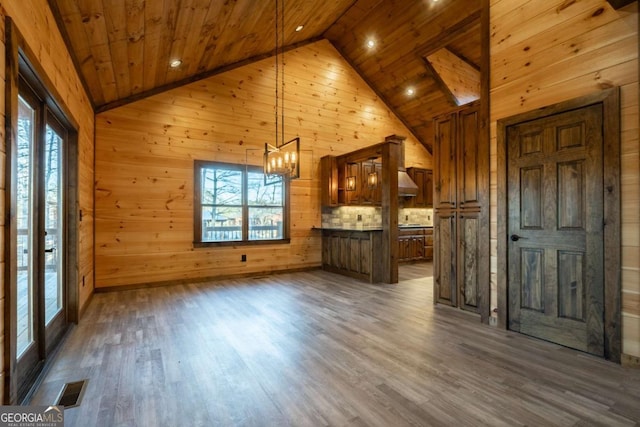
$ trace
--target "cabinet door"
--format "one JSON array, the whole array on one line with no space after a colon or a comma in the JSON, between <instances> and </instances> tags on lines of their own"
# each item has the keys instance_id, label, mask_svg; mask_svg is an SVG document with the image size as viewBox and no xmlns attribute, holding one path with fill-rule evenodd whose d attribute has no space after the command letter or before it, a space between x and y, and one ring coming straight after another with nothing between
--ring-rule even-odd
<instances>
[{"instance_id":1,"label":"cabinet door","mask_svg":"<svg viewBox=\"0 0 640 427\"><path fill-rule=\"evenodd\" d=\"M458 237L457 252L457 283L459 303L459 307L468 311L479 312L479 294L480 288L478 282L478 267L477 262L480 252L480 233L479 212L470 213L465 212L458 215L457 226Z\"/></svg>"},{"instance_id":2,"label":"cabinet door","mask_svg":"<svg viewBox=\"0 0 640 427\"><path fill-rule=\"evenodd\" d=\"M426 207L426 190L425 186L426 176L427 170L419 168L411 168L411 177L418 187L418 190L416 196L412 198L413 202L413 207Z\"/></svg>"},{"instance_id":3,"label":"cabinet door","mask_svg":"<svg viewBox=\"0 0 640 427\"><path fill-rule=\"evenodd\" d=\"M361 203L364 204L381 205L381 187L380 183L381 177L381 164L369 162L365 162L361 164L361 178L360 183ZM369 175L374 173L377 174L377 183L374 187L369 184Z\"/></svg>"},{"instance_id":4,"label":"cabinet door","mask_svg":"<svg viewBox=\"0 0 640 427\"><path fill-rule=\"evenodd\" d=\"M424 183L425 201L425 207L432 208L433 206L433 184L434 186L433 177L433 171L427 169Z\"/></svg>"},{"instance_id":5,"label":"cabinet door","mask_svg":"<svg viewBox=\"0 0 640 427\"><path fill-rule=\"evenodd\" d=\"M426 229L425 231L424 254L424 258L427 260L432 260L433 258L433 230L431 229Z\"/></svg>"},{"instance_id":6,"label":"cabinet door","mask_svg":"<svg viewBox=\"0 0 640 427\"><path fill-rule=\"evenodd\" d=\"M445 212L437 211L434 218L434 295L436 302L454 306L457 304L456 285L456 213L451 211Z\"/></svg>"},{"instance_id":7,"label":"cabinet door","mask_svg":"<svg viewBox=\"0 0 640 427\"><path fill-rule=\"evenodd\" d=\"M481 167L485 164L479 153L480 146L479 143L479 106L459 111L458 125L458 161L457 166L458 188L458 193L457 198L460 208L479 208L480 192L479 184L482 180L480 176L481 169L485 175L488 171Z\"/></svg>"},{"instance_id":8,"label":"cabinet door","mask_svg":"<svg viewBox=\"0 0 640 427\"><path fill-rule=\"evenodd\" d=\"M359 268L359 273L369 275L372 269L372 249L370 237L365 239L360 239L359 242L360 249Z\"/></svg>"},{"instance_id":9,"label":"cabinet door","mask_svg":"<svg viewBox=\"0 0 640 427\"><path fill-rule=\"evenodd\" d=\"M404 236L398 239L399 244L398 261L407 261L411 259L411 237L407 236Z\"/></svg>"},{"instance_id":10,"label":"cabinet door","mask_svg":"<svg viewBox=\"0 0 640 427\"><path fill-rule=\"evenodd\" d=\"M320 178L321 184L321 206L334 206L338 205L338 176L337 161L334 156L325 156L321 158L321 174Z\"/></svg>"},{"instance_id":11,"label":"cabinet door","mask_svg":"<svg viewBox=\"0 0 640 427\"><path fill-rule=\"evenodd\" d=\"M361 197L361 189L362 185L361 180L361 169L360 171L361 163L347 163L345 166L345 188L346 204L359 204ZM354 183L353 189L349 189L347 184L352 178L355 182Z\"/></svg>"},{"instance_id":12,"label":"cabinet door","mask_svg":"<svg viewBox=\"0 0 640 427\"><path fill-rule=\"evenodd\" d=\"M441 209L451 209L456 208L456 128L456 113L447 115L436 120L435 125L435 133L436 141L434 145L434 186L435 190L434 197L434 208Z\"/></svg>"},{"instance_id":13,"label":"cabinet door","mask_svg":"<svg viewBox=\"0 0 640 427\"><path fill-rule=\"evenodd\" d=\"M325 265L331 265L331 238L329 235L325 235L326 232L323 232L322 241L322 264Z\"/></svg>"}]
</instances>

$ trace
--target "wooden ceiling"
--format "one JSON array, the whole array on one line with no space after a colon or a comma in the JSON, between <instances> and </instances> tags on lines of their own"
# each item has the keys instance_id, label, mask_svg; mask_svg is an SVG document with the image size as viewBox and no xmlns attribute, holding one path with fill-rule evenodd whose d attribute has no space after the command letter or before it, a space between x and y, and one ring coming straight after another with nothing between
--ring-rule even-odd
<instances>
[{"instance_id":1,"label":"wooden ceiling","mask_svg":"<svg viewBox=\"0 0 640 427\"><path fill-rule=\"evenodd\" d=\"M196 80L245 63L273 55L275 40L275 0L49 0L97 111L102 111L184 83ZM432 117L458 107L453 96L426 58L443 47L478 70L481 63L480 0L285 0L285 45L292 46L322 38L329 39L344 57L429 150L432 142ZM182 59L182 64L173 70L169 65L172 59ZM371 49L365 44L370 38L377 43ZM409 87L415 89L412 97L406 94ZM301 32L294 31L297 25L305 25Z\"/></svg>"}]
</instances>

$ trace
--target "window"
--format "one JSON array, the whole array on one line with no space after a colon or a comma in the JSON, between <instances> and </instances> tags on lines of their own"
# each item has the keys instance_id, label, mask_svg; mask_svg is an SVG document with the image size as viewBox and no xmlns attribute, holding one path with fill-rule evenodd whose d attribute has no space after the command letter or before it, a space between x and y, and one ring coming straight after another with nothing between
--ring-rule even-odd
<instances>
[{"instance_id":1,"label":"window","mask_svg":"<svg viewBox=\"0 0 640 427\"><path fill-rule=\"evenodd\" d=\"M265 184L262 168L258 167L215 162L195 161L194 241L196 245L208 246L229 244L283 241L288 242L287 199L287 185L286 180Z\"/></svg>"}]
</instances>

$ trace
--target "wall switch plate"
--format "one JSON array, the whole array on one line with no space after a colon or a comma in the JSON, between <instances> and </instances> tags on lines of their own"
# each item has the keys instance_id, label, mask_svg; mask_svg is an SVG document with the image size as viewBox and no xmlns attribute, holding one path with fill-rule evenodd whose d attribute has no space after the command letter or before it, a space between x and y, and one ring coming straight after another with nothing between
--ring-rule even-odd
<instances>
[{"instance_id":1,"label":"wall switch plate","mask_svg":"<svg viewBox=\"0 0 640 427\"><path fill-rule=\"evenodd\" d=\"M246 254L242 254L241 257L241 262L245 262L247 261L247 257Z\"/></svg>"}]
</instances>

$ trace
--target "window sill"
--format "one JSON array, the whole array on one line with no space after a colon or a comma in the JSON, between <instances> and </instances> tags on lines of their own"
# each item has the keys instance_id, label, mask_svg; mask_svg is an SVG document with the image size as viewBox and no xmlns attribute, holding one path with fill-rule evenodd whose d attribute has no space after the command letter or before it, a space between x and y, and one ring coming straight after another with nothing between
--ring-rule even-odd
<instances>
[{"instance_id":1,"label":"window sill","mask_svg":"<svg viewBox=\"0 0 640 427\"><path fill-rule=\"evenodd\" d=\"M289 244L291 239L287 238L285 239L264 240L246 241L235 241L213 242L193 242L193 247L196 248L223 247L248 246L266 245L283 244Z\"/></svg>"}]
</instances>

